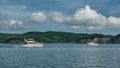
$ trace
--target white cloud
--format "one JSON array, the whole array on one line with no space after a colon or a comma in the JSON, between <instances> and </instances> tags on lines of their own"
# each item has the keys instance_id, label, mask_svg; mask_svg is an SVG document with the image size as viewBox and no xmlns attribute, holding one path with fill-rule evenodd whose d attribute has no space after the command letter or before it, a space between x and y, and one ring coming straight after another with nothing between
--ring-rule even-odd
<instances>
[{"instance_id":1,"label":"white cloud","mask_svg":"<svg viewBox=\"0 0 120 68\"><path fill-rule=\"evenodd\" d=\"M83 26L87 27L88 30L99 30L103 29L103 28L106 24L107 22L106 17L101 14L97 13L97 11L96 10L92 10L88 5L86 6L84 7L86 8L82 8L75 11L77 12L75 12L73 17L74 24L72 25L76 24L75 25ZM70 22L70 24L73 23L73 22ZM68 24L69 24L69 23L68 22Z\"/></svg>"},{"instance_id":2,"label":"white cloud","mask_svg":"<svg viewBox=\"0 0 120 68\"><path fill-rule=\"evenodd\" d=\"M50 14L50 18L53 19L51 20L59 23L63 23L65 20L64 14L63 16L62 13L58 12L54 12Z\"/></svg>"},{"instance_id":3,"label":"white cloud","mask_svg":"<svg viewBox=\"0 0 120 68\"><path fill-rule=\"evenodd\" d=\"M111 27L120 27L120 18L115 17L111 16L108 18L108 22L107 25Z\"/></svg>"},{"instance_id":4,"label":"white cloud","mask_svg":"<svg viewBox=\"0 0 120 68\"><path fill-rule=\"evenodd\" d=\"M38 23L42 23L46 21L47 17L43 12L39 12L37 13L32 13L31 18L31 20Z\"/></svg>"},{"instance_id":5,"label":"white cloud","mask_svg":"<svg viewBox=\"0 0 120 68\"><path fill-rule=\"evenodd\" d=\"M26 29L27 28L22 21L12 20L4 20L0 22L1 27L0 28L3 29L8 29L8 30L12 29L16 30L14 29Z\"/></svg>"},{"instance_id":6,"label":"white cloud","mask_svg":"<svg viewBox=\"0 0 120 68\"><path fill-rule=\"evenodd\" d=\"M89 6L85 6L85 9L79 9L75 12L74 17L74 19L78 22L82 24L91 25L101 25L101 22L103 25L106 21L106 18L102 15L98 13L96 12L98 11L92 10Z\"/></svg>"},{"instance_id":7,"label":"white cloud","mask_svg":"<svg viewBox=\"0 0 120 68\"><path fill-rule=\"evenodd\" d=\"M91 31L101 30L105 29L103 27L99 26L88 26L88 28L87 29Z\"/></svg>"},{"instance_id":8,"label":"white cloud","mask_svg":"<svg viewBox=\"0 0 120 68\"><path fill-rule=\"evenodd\" d=\"M75 29L79 29L81 27L79 26L70 26L70 28Z\"/></svg>"}]
</instances>

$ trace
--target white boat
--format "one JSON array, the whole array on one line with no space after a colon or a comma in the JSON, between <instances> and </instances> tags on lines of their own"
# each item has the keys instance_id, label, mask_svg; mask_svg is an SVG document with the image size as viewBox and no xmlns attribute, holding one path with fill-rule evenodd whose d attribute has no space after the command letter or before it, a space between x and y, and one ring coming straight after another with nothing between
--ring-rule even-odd
<instances>
[{"instance_id":1,"label":"white boat","mask_svg":"<svg viewBox=\"0 0 120 68\"><path fill-rule=\"evenodd\" d=\"M98 43L91 41L86 43L88 44L86 45L94 45L92 46L97 45L98 45Z\"/></svg>"},{"instance_id":2,"label":"white boat","mask_svg":"<svg viewBox=\"0 0 120 68\"><path fill-rule=\"evenodd\" d=\"M24 43L20 46L25 47L43 47L44 44L42 43L37 43L32 39L27 39L29 40L24 39Z\"/></svg>"}]
</instances>

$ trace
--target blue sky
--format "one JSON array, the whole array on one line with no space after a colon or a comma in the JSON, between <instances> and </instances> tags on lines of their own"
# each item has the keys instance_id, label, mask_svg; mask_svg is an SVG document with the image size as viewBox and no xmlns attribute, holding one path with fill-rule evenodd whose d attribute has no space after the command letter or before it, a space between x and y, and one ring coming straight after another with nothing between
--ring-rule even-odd
<instances>
[{"instance_id":1,"label":"blue sky","mask_svg":"<svg viewBox=\"0 0 120 68\"><path fill-rule=\"evenodd\" d=\"M96 33L109 34L113 34L115 35L120 33L119 28L120 30L120 0L0 0L0 32L5 33L22 33L30 31L38 31L42 32L49 31L62 31L66 32L83 33Z\"/></svg>"}]
</instances>

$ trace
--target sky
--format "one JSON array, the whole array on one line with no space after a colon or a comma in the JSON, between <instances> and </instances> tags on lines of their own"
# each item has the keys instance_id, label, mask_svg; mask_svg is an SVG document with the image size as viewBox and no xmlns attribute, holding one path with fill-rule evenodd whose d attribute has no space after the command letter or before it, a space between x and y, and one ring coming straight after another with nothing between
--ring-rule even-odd
<instances>
[{"instance_id":1,"label":"sky","mask_svg":"<svg viewBox=\"0 0 120 68\"><path fill-rule=\"evenodd\" d=\"M60 31L64 32L81 33L95 33L108 34L115 35L120 34L120 4L120 0L0 0L0 33L23 33L31 31L37 31L41 32L52 31Z\"/></svg>"}]
</instances>

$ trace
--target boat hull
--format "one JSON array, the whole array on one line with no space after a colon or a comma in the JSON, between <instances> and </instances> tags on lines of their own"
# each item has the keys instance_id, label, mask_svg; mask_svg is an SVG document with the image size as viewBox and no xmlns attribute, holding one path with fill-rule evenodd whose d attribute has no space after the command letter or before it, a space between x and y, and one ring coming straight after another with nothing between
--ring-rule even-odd
<instances>
[{"instance_id":1,"label":"boat hull","mask_svg":"<svg viewBox=\"0 0 120 68\"><path fill-rule=\"evenodd\" d=\"M94 46L99 45L97 43L95 44L87 43L87 45L90 45Z\"/></svg>"},{"instance_id":2,"label":"boat hull","mask_svg":"<svg viewBox=\"0 0 120 68\"><path fill-rule=\"evenodd\" d=\"M36 43L34 44L26 44L20 45L23 47L43 47L45 45L41 43Z\"/></svg>"}]
</instances>

